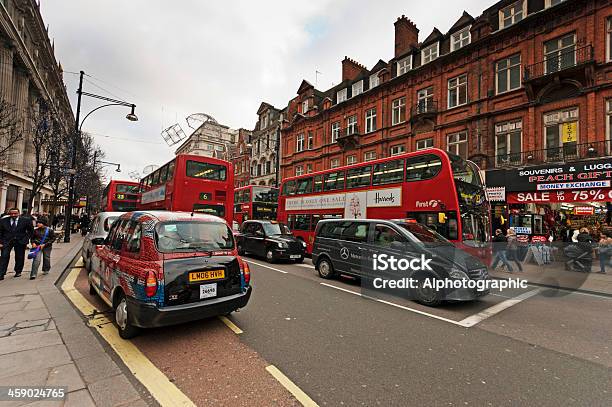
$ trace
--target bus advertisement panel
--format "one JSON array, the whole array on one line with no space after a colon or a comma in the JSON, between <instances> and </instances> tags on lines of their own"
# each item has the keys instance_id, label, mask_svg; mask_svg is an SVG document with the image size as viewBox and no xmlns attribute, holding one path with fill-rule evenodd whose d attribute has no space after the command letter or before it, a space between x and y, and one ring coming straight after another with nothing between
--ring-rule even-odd
<instances>
[{"instance_id":1,"label":"bus advertisement panel","mask_svg":"<svg viewBox=\"0 0 612 407\"><path fill-rule=\"evenodd\" d=\"M305 241L310 253L317 221L327 218L412 219L433 229L462 248L482 258L489 258L490 225L485 190L478 167L473 163L438 149L428 149L386 158L285 179L282 184L279 201L278 220L288 225L294 234Z\"/></svg>"},{"instance_id":2,"label":"bus advertisement panel","mask_svg":"<svg viewBox=\"0 0 612 407\"><path fill-rule=\"evenodd\" d=\"M233 169L231 163L214 158L192 155L177 155L175 159L161 167L141 180L140 187L142 193L138 205L138 209L149 210L156 210L184 211L211 214L226 219L230 225L232 224L234 199L233 190Z\"/></svg>"},{"instance_id":3,"label":"bus advertisement panel","mask_svg":"<svg viewBox=\"0 0 612 407\"><path fill-rule=\"evenodd\" d=\"M234 221L240 225L244 220L276 220L277 216L278 198L278 188L266 186L261 186L250 185L235 189L234 196Z\"/></svg>"},{"instance_id":4,"label":"bus advertisement panel","mask_svg":"<svg viewBox=\"0 0 612 407\"><path fill-rule=\"evenodd\" d=\"M112 212L124 212L136 210L139 194L139 183L130 181L111 180L104 190L101 202L101 211Z\"/></svg>"}]
</instances>

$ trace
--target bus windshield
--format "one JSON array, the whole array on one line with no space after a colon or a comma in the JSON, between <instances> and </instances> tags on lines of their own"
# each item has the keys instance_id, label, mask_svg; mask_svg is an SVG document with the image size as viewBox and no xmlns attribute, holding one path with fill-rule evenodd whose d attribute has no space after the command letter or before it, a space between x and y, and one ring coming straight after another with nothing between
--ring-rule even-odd
<instances>
[{"instance_id":1,"label":"bus windshield","mask_svg":"<svg viewBox=\"0 0 612 407\"><path fill-rule=\"evenodd\" d=\"M255 202L278 203L278 189L269 187L257 186L252 186L252 201Z\"/></svg>"},{"instance_id":2,"label":"bus windshield","mask_svg":"<svg viewBox=\"0 0 612 407\"><path fill-rule=\"evenodd\" d=\"M189 159L186 164L186 176L191 177L212 180L221 181L225 181L227 177L227 167L223 165L193 161Z\"/></svg>"},{"instance_id":3,"label":"bus windshield","mask_svg":"<svg viewBox=\"0 0 612 407\"><path fill-rule=\"evenodd\" d=\"M478 169L474 164L465 160L458 156L449 153L448 155L450 160L452 170L455 181L457 181L473 185L481 188L483 187Z\"/></svg>"},{"instance_id":4,"label":"bus windshield","mask_svg":"<svg viewBox=\"0 0 612 407\"><path fill-rule=\"evenodd\" d=\"M139 191L139 186L137 185L133 185L117 184L116 187L116 192L119 193L138 193Z\"/></svg>"}]
</instances>

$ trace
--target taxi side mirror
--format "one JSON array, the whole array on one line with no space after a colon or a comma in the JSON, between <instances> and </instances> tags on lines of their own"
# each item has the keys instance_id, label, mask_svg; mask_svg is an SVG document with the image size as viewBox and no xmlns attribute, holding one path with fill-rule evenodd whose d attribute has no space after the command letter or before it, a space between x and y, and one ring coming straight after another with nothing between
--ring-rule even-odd
<instances>
[{"instance_id":1,"label":"taxi side mirror","mask_svg":"<svg viewBox=\"0 0 612 407\"><path fill-rule=\"evenodd\" d=\"M91 240L91 243L94 245L104 245L106 243L106 239L99 237Z\"/></svg>"}]
</instances>

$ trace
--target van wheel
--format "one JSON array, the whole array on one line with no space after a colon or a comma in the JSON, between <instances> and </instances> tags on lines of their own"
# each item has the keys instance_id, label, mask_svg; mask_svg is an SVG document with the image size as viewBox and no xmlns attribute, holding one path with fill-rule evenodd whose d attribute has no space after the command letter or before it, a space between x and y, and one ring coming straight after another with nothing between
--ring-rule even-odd
<instances>
[{"instance_id":1,"label":"van wheel","mask_svg":"<svg viewBox=\"0 0 612 407\"><path fill-rule=\"evenodd\" d=\"M320 277L326 279L331 279L335 277L335 274L332 263L326 258L322 258L318 263L318 265L317 269Z\"/></svg>"},{"instance_id":2,"label":"van wheel","mask_svg":"<svg viewBox=\"0 0 612 407\"><path fill-rule=\"evenodd\" d=\"M125 296L121 294L117 305L115 309L115 319L118 329L120 337L124 339L130 339L134 337L139 333L139 329L131 324L129 320L128 313L128 309L127 302Z\"/></svg>"},{"instance_id":3,"label":"van wheel","mask_svg":"<svg viewBox=\"0 0 612 407\"><path fill-rule=\"evenodd\" d=\"M266 252L266 260L270 263L274 263L276 259L275 258L273 251L270 249L269 248Z\"/></svg>"},{"instance_id":4,"label":"van wheel","mask_svg":"<svg viewBox=\"0 0 612 407\"><path fill-rule=\"evenodd\" d=\"M440 291L432 287L424 287L424 281L428 278L434 278L430 275L422 275L418 277L418 281L417 288L415 288L415 298L417 302L427 306L433 307L438 306L442 302L441 297L442 297Z\"/></svg>"}]
</instances>

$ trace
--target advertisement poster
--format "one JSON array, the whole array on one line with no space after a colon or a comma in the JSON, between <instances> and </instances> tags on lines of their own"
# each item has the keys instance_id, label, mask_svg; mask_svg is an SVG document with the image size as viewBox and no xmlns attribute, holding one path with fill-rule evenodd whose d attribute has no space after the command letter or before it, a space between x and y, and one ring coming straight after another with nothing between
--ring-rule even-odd
<instances>
[{"instance_id":1,"label":"advertisement poster","mask_svg":"<svg viewBox=\"0 0 612 407\"><path fill-rule=\"evenodd\" d=\"M345 210L344 217L354 219L366 219L367 199L367 195L369 194L365 191L360 192L347 193L345 203Z\"/></svg>"}]
</instances>

